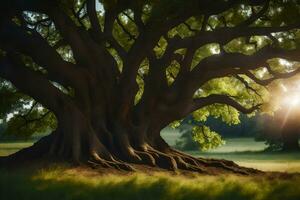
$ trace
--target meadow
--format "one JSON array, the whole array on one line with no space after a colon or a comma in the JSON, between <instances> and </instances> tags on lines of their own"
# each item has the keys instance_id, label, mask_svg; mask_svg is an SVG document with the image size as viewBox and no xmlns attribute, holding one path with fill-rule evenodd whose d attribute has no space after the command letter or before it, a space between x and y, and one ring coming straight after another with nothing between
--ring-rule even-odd
<instances>
[{"instance_id":1,"label":"meadow","mask_svg":"<svg viewBox=\"0 0 300 200\"><path fill-rule=\"evenodd\" d=\"M115 199L146 200L158 199L169 200L194 200L198 199L215 200L278 200L282 199L289 200L300 200L300 190L296 189L300 182L300 176L286 174L280 177L274 176L238 176L234 175L208 176L195 174L187 176L177 174L173 172L133 173L109 173L104 175L93 169L70 166L66 164L54 164L44 167L21 167L16 169L10 170L0 168L0 200L42 199L82 199L88 200L92 199L115 200ZM300 172L300 155L296 153L267 153L262 151L265 147L264 143L254 141L253 138L236 138L234 139L227 139L226 144L221 147L207 152L193 151L188 153L199 156L228 159L233 160L242 166L252 167L267 171L296 172ZM0 155L8 155L20 149L31 145L32 141L0 143ZM171 145L174 145L179 133L169 129L164 131L163 135Z\"/></svg>"},{"instance_id":2,"label":"meadow","mask_svg":"<svg viewBox=\"0 0 300 200\"><path fill-rule=\"evenodd\" d=\"M289 173L300 172L300 153L268 152L263 151L268 146L263 142L258 142L253 139L255 138L225 138L226 144L215 149L204 152L198 151L188 151L186 152L197 157L207 157L212 158L232 160L242 166L256 168L265 171L274 171L285 172ZM180 135L180 134L177 130L166 128L162 134L169 144L174 146Z\"/></svg>"},{"instance_id":3,"label":"meadow","mask_svg":"<svg viewBox=\"0 0 300 200\"><path fill-rule=\"evenodd\" d=\"M32 200L39 199L48 200L59 199L74 200L78 199L90 200L94 199L111 200L116 200L120 199L125 200L152 200L156 199L167 200L194 200L198 199L215 200L279 200L283 199L288 200L299 200L300 192L296 187L300 182L300 177L282 178L251 177L229 176L203 176L187 177L178 175L176 176L165 173L156 173L149 175L137 173L124 175L118 175L114 174L108 175L100 175L90 170L71 169L67 166L59 165L46 168L38 171L30 169L8 171L0 170L0 200L9 200L14 199L19 200L28 199Z\"/></svg>"}]
</instances>

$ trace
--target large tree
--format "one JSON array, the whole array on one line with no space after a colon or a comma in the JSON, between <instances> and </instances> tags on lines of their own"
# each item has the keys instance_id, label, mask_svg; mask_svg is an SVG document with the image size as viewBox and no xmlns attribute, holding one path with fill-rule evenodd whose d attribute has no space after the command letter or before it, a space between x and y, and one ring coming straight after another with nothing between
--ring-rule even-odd
<instances>
[{"instance_id":1,"label":"large tree","mask_svg":"<svg viewBox=\"0 0 300 200\"><path fill-rule=\"evenodd\" d=\"M28 95L45 108L35 109L40 111L39 120L47 117L49 112L53 113L57 121L57 127L50 135L42 139L32 146L2 160L8 161L26 159L39 158L46 155L76 162L90 162L101 166L131 169L130 163L145 164L170 169L189 169L203 172L209 167L219 167L225 170L247 173L246 169L240 168L232 162L198 159L170 148L160 135L160 131L171 122L181 119L195 111L195 116L201 117L201 108L213 105L221 109L220 105L229 105L225 109L250 113L259 108L258 91L258 85L266 85L275 79L288 77L298 72L297 66L287 68L280 61L287 59L295 62L300 59L299 41L300 9L296 0L194 0L187 1L171 0L103 0L99 3L95 0L9 0L0 3L0 77L10 82L17 88L16 92ZM222 79L221 85L216 81Z\"/></svg>"}]
</instances>

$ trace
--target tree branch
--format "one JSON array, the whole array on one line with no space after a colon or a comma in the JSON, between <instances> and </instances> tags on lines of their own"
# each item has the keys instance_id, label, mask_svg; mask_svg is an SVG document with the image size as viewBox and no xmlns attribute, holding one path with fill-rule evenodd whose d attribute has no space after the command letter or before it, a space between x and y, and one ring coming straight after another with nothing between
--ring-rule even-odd
<instances>
[{"instance_id":1,"label":"tree branch","mask_svg":"<svg viewBox=\"0 0 300 200\"><path fill-rule=\"evenodd\" d=\"M251 70L265 65L267 60L273 58L279 57L294 60L300 60L300 50L288 50L273 48L268 46L263 48L254 54L250 55L246 55L239 53L227 53L220 55L215 55L207 58L200 62L195 69L195 75L201 75L202 72L205 71L207 72L207 77L212 78L216 78L222 76L231 74L233 75L237 72L236 68L240 68L242 70Z\"/></svg>"},{"instance_id":2,"label":"tree branch","mask_svg":"<svg viewBox=\"0 0 300 200\"><path fill-rule=\"evenodd\" d=\"M223 95L213 94L206 97L204 97L198 98L193 100L193 104L191 110L192 111L202 108L206 106L218 103L219 104L223 104L228 105L245 114L247 114L251 113L256 110L262 105L260 104L256 105L249 108L247 108L237 102L232 98L226 95Z\"/></svg>"},{"instance_id":3,"label":"tree branch","mask_svg":"<svg viewBox=\"0 0 300 200\"><path fill-rule=\"evenodd\" d=\"M82 73L71 63L64 61L56 51L53 47L51 47L37 32L32 32L29 34L23 29L11 23L7 23L1 27L0 36L1 47L5 50L10 51L16 51L23 54L30 56L34 61L34 62L43 67L47 70L51 79L65 86L74 86L78 80Z\"/></svg>"},{"instance_id":4,"label":"tree branch","mask_svg":"<svg viewBox=\"0 0 300 200\"><path fill-rule=\"evenodd\" d=\"M271 0L265 0L265 4L259 12L255 14L252 13L251 17L246 20L239 25L241 26L248 26L252 24L257 20L263 16L267 11L269 7L270 3Z\"/></svg>"},{"instance_id":5,"label":"tree branch","mask_svg":"<svg viewBox=\"0 0 300 200\"><path fill-rule=\"evenodd\" d=\"M96 0L87 0L87 12L91 23L92 29L93 29L97 32L96 33L100 34L101 33L101 29L99 21L97 16L96 7Z\"/></svg>"},{"instance_id":6,"label":"tree branch","mask_svg":"<svg viewBox=\"0 0 300 200\"><path fill-rule=\"evenodd\" d=\"M19 89L22 92L29 95L39 102L44 106L51 110L56 114L60 113L61 106L61 102L68 101L69 98L58 89L49 82L45 77L40 74L29 69L28 67L24 66L22 62L14 55L9 54L8 57L0 58L0 76L5 79L11 81L13 85Z\"/></svg>"},{"instance_id":7,"label":"tree branch","mask_svg":"<svg viewBox=\"0 0 300 200\"><path fill-rule=\"evenodd\" d=\"M257 78L254 74L249 71L240 71L241 74L245 74L247 76L251 79L258 84L263 86L267 86L269 84L273 81L279 79L286 79L296 75L296 74L300 73L300 68L297 68L297 69L291 72L287 73L282 73L274 72L274 70L271 74L273 75L273 77L266 79L261 79Z\"/></svg>"},{"instance_id":8,"label":"tree branch","mask_svg":"<svg viewBox=\"0 0 300 200\"><path fill-rule=\"evenodd\" d=\"M128 31L122 22L119 18L118 16L116 19L116 20L118 24L126 35L129 37L129 40L136 40L136 36L135 36Z\"/></svg>"},{"instance_id":9,"label":"tree branch","mask_svg":"<svg viewBox=\"0 0 300 200\"><path fill-rule=\"evenodd\" d=\"M245 87L246 89L251 91L254 92L257 96L261 97L261 95L257 92L258 91L253 88L253 86L252 88L249 84L245 79L238 75L233 76L240 81Z\"/></svg>"},{"instance_id":10,"label":"tree branch","mask_svg":"<svg viewBox=\"0 0 300 200\"><path fill-rule=\"evenodd\" d=\"M288 31L293 29L300 28L300 23L292 25L279 27L233 27L235 28L230 27L226 27L218 29L213 31L207 32L199 32L194 36L186 38L184 38L176 43L177 47L178 48L185 48L194 45L200 46L211 43L218 43L222 45L227 43L234 39L239 37L258 36L267 36L271 33Z\"/></svg>"},{"instance_id":11,"label":"tree branch","mask_svg":"<svg viewBox=\"0 0 300 200\"><path fill-rule=\"evenodd\" d=\"M43 119L48 116L51 112L52 111L47 111L47 112L43 114L38 118L31 119L27 119L22 117L23 120L24 118L25 123L21 125L16 129L20 129L19 130L22 128L26 126L29 126L27 125L38 121L44 120Z\"/></svg>"},{"instance_id":12,"label":"tree branch","mask_svg":"<svg viewBox=\"0 0 300 200\"><path fill-rule=\"evenodd\" d=\"M83 2L81 6L77 12L75 10L73 6L72 9L72 13L76 18L79 24L83 27L85 27L85 26L82 21L83 18L85 18L85 16L80 16L81 11L83 10L86 4L86 2Z\"/></svg>"}]
</instances>

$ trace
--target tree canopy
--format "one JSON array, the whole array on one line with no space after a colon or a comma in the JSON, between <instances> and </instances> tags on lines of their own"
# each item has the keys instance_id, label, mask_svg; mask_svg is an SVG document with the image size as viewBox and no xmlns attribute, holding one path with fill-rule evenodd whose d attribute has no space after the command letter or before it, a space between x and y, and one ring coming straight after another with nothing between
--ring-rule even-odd
<instances>
[{"instance_id":1,"label":"tree canopy","mask_svg":"<svg viewBox=\"0 0 300 200\"><path fill-rule=\"evenodd\" d=\"M172 0L101 0L62 0L12 0L0 3L0 72L1 82L0 89L1 97L0 116L7 120L9 132L18 132L26 135L47 129L53 129L53 133L36 144L33 149L37 151L34 155L40 157L45 152L75 161L88 160L101 165L130 168L127 162L152 164L167 168L184 168L202 170L199 166L203 162L171 149L160 135L160 130L171 123L175 124L191 113L196 121L206 120L208 116L220 117L224 121L230 124L239 123L239 112L250 114L259 108L268 110L262 104L268 100L269 96L265 86L277 79L291 77L299 72L300 46L300 3L296 0L192 0L188 1ZM214 137L207 127L194 127L201 141L205 131Z\"/></svg>"}]
</instances>

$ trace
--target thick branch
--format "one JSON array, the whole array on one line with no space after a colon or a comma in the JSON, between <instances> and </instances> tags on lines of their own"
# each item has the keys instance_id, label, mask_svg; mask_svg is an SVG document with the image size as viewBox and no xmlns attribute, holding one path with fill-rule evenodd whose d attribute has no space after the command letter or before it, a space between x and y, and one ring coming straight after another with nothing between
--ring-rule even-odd
<instances>
[{"instance_id":1,"label":"thick branch","mask_svg":"<svg viewBox=\"0 0 300 200\"><path fill-rule=\"evenodd\" d=\"M56 27L60 32L61 34L71 47L73 52L74 57L77 62L83 66L87 67L91 67L90 54L89 48L88 44L92 41L87 37L87 32L79 30L79 29L66 13L64 13L58 5L56 5L51 8L50 7L47 14L50 16L56 26Z\"/></svg>"},{"instance_id":2,"label":"thick branch","mask_svg":"<svg viewBox=\"0 0 300 200\"><path fill-rule=\"evenodd\" d=\"M265 65L267 60L269 59L278 57L293 60L295 61L300 60L300 50L287 50L274 48L267 46L262 49L256 53L251 55L246 55L239 53L227 53L220 55L215 55L207 58L200 62L195 71L192 75L195 75L195 79L199 78L199 76L205 72L206 79L216 78L228 75L235 75L237 72L236 68L240 68L242 70L252 70Z\"/></svg>"},{"instance_id":3,"label":"thick branch","mask_svg":"<svg viewBox=\"0 0 300 200\"><path fill-rule=\"evenodd\" d=\"M69 98L65 95L54 86L44 77L36 72L31 70L25 66L14 56L9 55L10 57L1 58L0 63L0 76L5 79L10 81L22 92L32 97L57 115L60 111L61 106L60 104Z\"/></svg>"},{"instance_id":4,"label":"thick branch","mask_svg":"<svg viewBox=\"0 0 300 200\"><path fill-rule=\"evenodd\" d=\"M87 0L87 11L91 24L92 28L98 33L102 32L101 31L100 24L97 16L96 7L96 0Z\"/></svg>"},{"instance_id":5,"label":"thick branch","mask_svg":"<svg viewBox=\"0 0 300 200\"><path fill-rule=\"evenodd\" d=\"M65 86L71 86L75 87L76 82L82 73L71 63L64 61L54 48L49 45L46 40L41 37L38 33L34 32L29 34L23 29L11 23L5 23L1 29L0 34L0 38L1 46L4 50L11 51L16 51L31 57L34 61L34 62L43 67L47 70L51 79Z\"/></svg>"},{"instance_id":6,"label":"thick branch","mask_svg":"<svg viewBox=\"0 0 300 200\"><path fill-rule=\"evenodd\" d=\"M225 104L230 106L243 113L247 114L251 113L256 110L260 107L260 105L256 105L249 108L247 108L237 102L232 98L226 95L222 95L214 94L206 97L202 97L200 98L194 99L191 111L194 111L203 107L214 104L218 103L219 104Z\"/></svg>"},{"instance_id":7,"label":"thick branch","mask_svg":"<svg viewBox=\"0 0 300 200\"><path fill-rule=\"evenodd\" d=\"M121 18L117 17L116 20L118 24L122 29L124 33L128 36L130 40L136 40L136 36L131 33L129 33L131 32L127 30L123 23L120 19Z\"/></svg>"},{"instance_id":8,"label":"thick branch","mask_svg":"<svg viewBox=\"0 0 300 200\"><path fill-rule=\"evenodd\" d=\"M260 36L268 35L271 33L288 31L293 29L300 28L300 22L299 24L289 25L291 26L273 27L246 27L242 26L238 27L231 28L233 27L227 27L208 32L200 32L194 36L182 39L182 40L177 42L177 48L180 48L189 47L193 45L201 46L206 44L213 43L225 44L236 38L241 37L257 36L262 35Z\"/></svg>"},{"instance_id":9,"label":"thick branch","mask_svg":"<svg viewBox=\"0 0 300 200\"><path fill-rule=\"evenodd\" d=\"M245 74L247 76L252 80L258 84L264 86L266 86L275 80L280 79L284 79L289 78L299 73L300 73L300 68L297 69L291 72L287 73L280 73L276 72L272 74L273 76L273 77L266 79L261 79L257 78L254 74L249 71L244 71L240 70L241 74Z\"/></svg>"}]
</instances>

